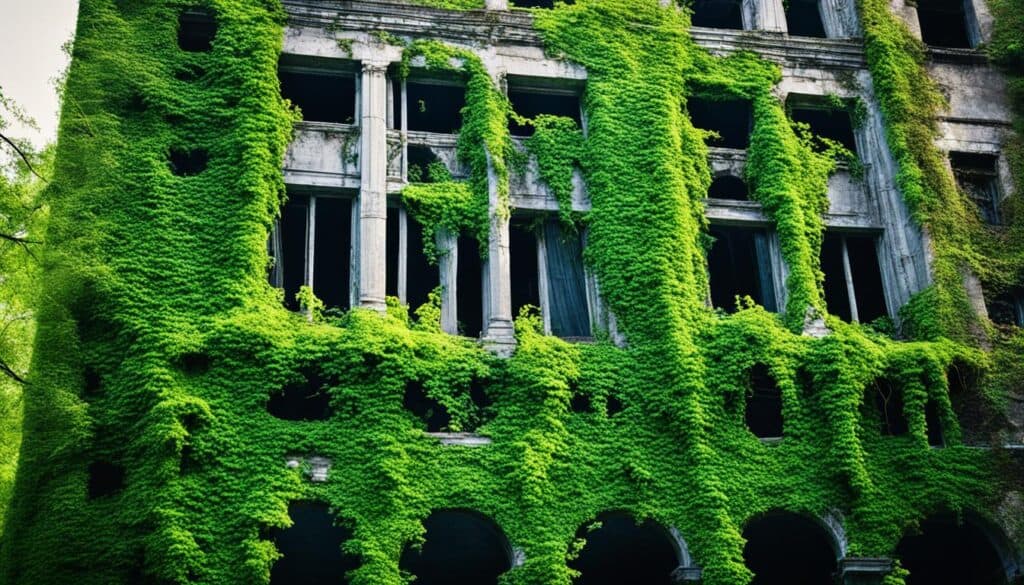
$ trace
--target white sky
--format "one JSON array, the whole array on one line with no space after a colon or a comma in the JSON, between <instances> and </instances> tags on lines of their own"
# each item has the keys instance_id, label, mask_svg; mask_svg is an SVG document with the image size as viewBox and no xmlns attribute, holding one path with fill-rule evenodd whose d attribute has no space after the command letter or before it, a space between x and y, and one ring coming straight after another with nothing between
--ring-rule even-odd
<instances>
[{"instance_id":1,"label":"white sky","mask_svg":"<svg viewBox=\"0 0 1024 585\"><path fill-rule=\"evenodd\" d=\"M67 58L60 47L74 35L78 0L0 0L0 86L7 97L15 101L30 116L36 120L40 128L39 132L14 126L8 131L12 136L30 139L37 147L55 139L58 116L58 105L53 79L67 66Z\"/></svg>"}]
</instances>

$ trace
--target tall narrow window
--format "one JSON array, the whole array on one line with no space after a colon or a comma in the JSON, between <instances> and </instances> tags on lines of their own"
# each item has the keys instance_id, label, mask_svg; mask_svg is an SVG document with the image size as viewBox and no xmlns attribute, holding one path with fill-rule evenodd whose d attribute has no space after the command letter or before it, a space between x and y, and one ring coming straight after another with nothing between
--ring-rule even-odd
<instances>
[{"instance_id":1,"label":"tall narrow window","mask_svg":"<svg viewBox=\"0 0 1024 585\"><path fill-rule=\"evenodd\" d=\"M926 404L925 414L926 422L926 429L928 444L934 447L942 447L945 445L942 422L939 409L937 403L933 400L929 400Z\"/></svg>"},{"instance_id":2,"label":"tall narrow window","mask_svg":"<svg viewBox=\"0 0 1024 585\"><path fill-rule=\"evenodd\" d=\"M431 265L424 251L424 233L421 225L402 207L389 207L387 214L387 245L386 294L397 297L414 311L428 301L429 293L440 285L438 267Z\"/></svg>"},{"instance_id":3,"label":"tall narrow window","mask_svg":"<svg viewBox=\"0 0 1024 585\"><path fill-rule=\"evenodd\" d=\"M788 32L790 36L798 36L822 38L827 37L823 24L818 0L788 0L785 10Z\"/></svg>"},{"instance_id":4,"label":"tall narrow window","mask_svg":"<svg viewBox=\"0 0 1024 585\"><path fill-rule=\"evenodd\" d=\"M299 108L305 121L351 124L355 123L356 92L355 77L347 72L301 68L282 68L279 73L282 96L288 99Z\"/></svg>"},{"instance_id":5,"label":"tall narrow window","mask_svg":"<svg viewBox=\"0 0 1024 585\"><path fill-rule=\"evenodd\" d=\"M887 379L877 379L868 389L868 395L875 408L879 418L880 428L881 435L900 436L908 433L908 425L904 411L904 404L902 392Z\"/></svg>"},{"instance_id":6,"label":"tall narrow window","mask_svg":"<svg viewBox=\"0 0 1024 585\"><path fill-rule=\"evenodd\" d=\"M821 254L821 266L825 276L824 290L826 303L830 312L845 320L867 323L888 315L884 294L881 272L874 237L838 233L826 233Z\"/></svg>"},{"instance_id":7,"label":"tall narrow window","mask_svg":"<svg viewBox=\"0 0 1024 585\"><path fill-rule=\"evenodd\" d=\"M710 279L711 297L713 306L730 312L736 310L736 297L750 296L756 302L770 311L777 311L769 248L768 234L764 229L720 226L712 226L710 232L714 242L708 254L708 267Z\"/></svg>"},{"instance_id":8,"label":"tall narrow window","mask_svg":"<svg viewBox=\"0 0 1024 585\"><path fill-rule=\"evenodd\" d=\"M974 45L971 34L967 0L929 0L917 3L917 12L923 40L927 44L932 46L954 48L970 48Z\"/></svg>"},{"instance_id":9,"label":"tall narrow window","mask_svg":"<svg viewBox=\"0 0 1024 585\"><path fill-rule=\"evenodd\" d=\"M351 218L351 200L328 197L317 197L316 202L316 222L313 291L329 308L349 309L350 300Z\"/></svg>"},{"instance_id":10,"label":"tall narrow window","mask_svg":"<svg viewBox=\"0 0 1024 585\"><path fill-rule=\"evenodd\" d=\"M750 390L747 396L745 419L748 427L753 434L760 438L777 438L783 436L782 399L781 392L765 366L759 365L752 370L750 378Z\"/></svg>"},{"instance_id":11,"label":"tall narrow window","mask_svg":"<svg viewBox=\"0 0 1024 585\"><path fill-rule=\"evenodd\" d=\"M581 126L581 111L579 93L573 89L564 87L545 87L543 82L533 82L527 80L511 77L508 80L508 96L514 112L526 118L532 119L542 115L549 115L566 117L574 120L577 126ZM511 134L515 136L531 136L534 132L534 127L530 125L521 125L510 119L509 126Z\"/></svg>"},{"instance_id":12,"label":"tall narrow window","mask_svg":"<svg viewBox=\"0 0 1024 585\"><path fill-rule=\"evenodd\" d=\"M479 337L483 329L483 278L482 263L478 241L468 237L459 237L457 247L457 275L456 279L457 317L459 324L459 334L470 337Z\"/></svg>"},{"instance_id":13,"label":"tall narrow window","mask_svg":"<svg viewBox=\"0 0 1024 585\"><path fill-rule=\"evenodd\" d=\"M1000 194L997 165L998 157L990 154L951 152L949 156L952 168L959 188L975 205L983 221L991 225L997 225L1001 224L1000 209Z\"/></svg>"},{"instance_id":14,"label":"tall narrow window","mask_svg":"<svg viewBox=\"0 0 1024 585\"><path fill-rule=\"evenodd\" d=\"M299 306L296 297L300 287L306 282L306 269L308 238L309 197L300 195L289 195L287 203L283 206L281 216L271 237L271 244L273 259L273 266L270 278L273 286L284 289L284 305L292 310L298 310Z\"/></svg>"},{"instance_id":15,"label":"tall narrow window","mask_svg":"<svg viewBox=\"0 0 1024 585\"><path fill-rule=\"evenodd\" d=\"M538 244L536 235L531 226L523 222L514 221L510 226L510 252L512 305L513 317L517 316L523 306L530 305L540 308L542 303L540 297L540 280L538 270Z\"/></svg>"},{"instance_id":16,"label":"tall narrow window","mask_svg":"<svg viewBox=\"0 0 1024 585\"><path fill-rule=\"evenodd\" d=\"M562 338L585 338L591 336L591 324L588 306L586 282L583 262L581 234L577 231L571 232L565 231L557 219L550 219L544 225L544 240L545 244L548 284L548 304L550 316L551 333Z\"/></svg>"},{"instance_id":17,"label":"tall narrow window","mask_svg":"<svg viewBox=\"0 0 1024 585\"><path fill-rule=\"evenodd\" d=\"M743 30L743 24L740 0L694 0L693 4L692 25L700 27Z\"/></svg>"},{"instance_id":18,"label":"tall narrow window","mask_svg":"<svg viewBox=\"0 0 1024 585\"><path fill-rule=\"evenodd\" d=\"M459 85L429 81L407 81L407 114L409 130L448 134L457 134L462 124L462 110L465 105L465 88Z\"/></svg>"},{"instance_id":19,"label":"tall narrow window","mask_svg":"<svg viewBox=\"0 0 1024 585\"><path fill-rule=\"evenodd\" d=\"M695 128L717 132L718 136L708 139L708 144L712 146L737 149L746 149L749 144L749 138L752 128L752 109L750 100L711 100L695 97L689 97L686 102L686 109Z\"/></svg>"}]
</instances>

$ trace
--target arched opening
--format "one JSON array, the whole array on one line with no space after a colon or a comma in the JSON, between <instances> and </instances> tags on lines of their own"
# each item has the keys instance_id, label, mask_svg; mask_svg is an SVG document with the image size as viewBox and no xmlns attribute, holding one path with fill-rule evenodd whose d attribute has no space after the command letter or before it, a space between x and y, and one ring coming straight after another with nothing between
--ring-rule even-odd
<instances>
[{"instance_id":1,"label":"arched opening","mask_svg":"<svg viewBox=\"0 0 1024 585\"><path fill-rule=\"evenodd\" d=\"M754 574L752 585L827 585L833 583L837 557L830 535L821 525L810 518L790 512L775 511L750 520L744 530L743 535L747 542L744 548L744 558L746 565Z\"/></svg>"},{"instance_id":2,"label":"arched opening","mask_svg":"<svg viewBox=\"0 0 1024 585\"><path fill-rule=\"evenodd\" d=\"M730 175L726 175L714 179L710 186L708 193L708 198L731 200L737 200L744 201L749 199L749 191L747 185L742 179Z\"/></svg>"},{"instance_id":3,"label":"arched opening","mask_svg":"<svg viewBox=\"0 0 1024 585\"><path fill-rule=\"evenodd\" d=\"M300 583L304 585L336 585L349 583L346 574L359 566L359 557L342 553L341 546L353 535L349 529L337 525L327 505L319 502L293 502L289 507L289 515L293 523L290 528L273 530L272 537L282 557L272 566L270 585L290 585Z\"/></svg>"},{"instance_id":4,"label":"arched opening","mask_svg":"<svg viewBox=\"0 0 1024 585\"><path fill-rule=\"evenodd\" d=\"M955 584L988 585L1008 585L1007 570L999 550L990 534L978 523L970 521L960 523L953 514L941 514L929 518L920 523L920 532L905 535L897 547L896 555L910 574L906 581L907 585L951 585Z\"/></svg>"},{"instance_id":5,"label":"arched opening","mask_svg":"<svg viewBox=\"0 0 1024 585\"><path fill-rule=\"evenodd\" d=\"M499 575L511 569L511 549L500 527L488 518L474 512L465 510L440 510L432 513L423 523L426 533L423 545L419 550L407 546L400 559L401 570L414 576L416 585L497 585Z\"/></svg>"},{"instance_id":6,"label":"arched opening","mask_svg":"<svg viewBox=\"0 0 1024 585\"><path fill-rule=\"evenodd\" d=\"M577 533L577 538L585 539L586 543L577 558L570 561L569 566L579 572L580 576L573 582L577 585L620 585L626 583L642 585L671 585L673 581L673 572L681 565L675 541L667 529L650 519L638 524L631 515L624 513L609 513L600 515L595 522L584 525Z\"/></svg>"}]
</instances>

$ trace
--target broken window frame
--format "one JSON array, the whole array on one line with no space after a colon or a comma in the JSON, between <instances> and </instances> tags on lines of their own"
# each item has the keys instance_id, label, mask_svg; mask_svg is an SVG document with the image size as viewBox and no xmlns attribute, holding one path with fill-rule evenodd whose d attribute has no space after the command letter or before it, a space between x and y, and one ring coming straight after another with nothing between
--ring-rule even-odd
<instances>
[{"instance_id":1,"label":"broken window frame","mask_svg":"<svg viewBox=\"0 0 1024 585\"><path fill-rule=\"evenodd\" d=\"M744 222L738 223L712 221L709 227L723 229L734 229L745 230L754 232L756 245L757 235L762 237L763 248L756 251L758 255L757 262L762 268L767 269L767 274L759 273L758 278L760 282L762 299L759 305L771 312L778 312L785 307L785 297L784 292L785 274L782 268L780 244L778 240L778 234L771 226ZM707 303L708 307L721 309L731 313L731 307L715 307L712 299L711 288L711 268L708 264L707 271L708 292ZM706 252L710 257L710 249Z\"/></svg>"},{"instance_id":2,"label":"broken window frame","mask_svg":"<svg viewBox=\"0 0 1024 585\"><path fill-rule=\"evenodd\" d=\"M830 38L825 12L828 7L823 5L821 0L812 0L806 4L813 4L817 11L817 15L821 28L821 35L807 35L793 34L792 30L790 14L795 7L794 0L790 0L787 4L784 17L786 22L787 30L787 35L803 38Z\"/></svg>"},{"instance_id":3,"label":"broken window frame","mask_svg":"<svg viewBox=\"0 0 1024 585\"><path fill-rule=\"evenodd\" d=\"M740 24L739 28L733 27L729 27L707 26L699 24L692 25L699 28L706 28L716 30L733 30L737 31L750 30L752 27L748 19L748 10L745 9L743 0L703 0L708 1L735 4L738 9L740 18ZM692 8L694 16L698 11L698 6L694 5Z\"/></svg>"},{"instance_id":4,"label":"broken window frame","mask_svg":"<svg viewBox=\"0 0 1024 585\"><path fill-rule=\"evenodd\" d=\"M583 96L585 89L585 81L570 79L536 77L513 75L507 75L504 81L506 96L511 100L511 93L528 93L532 94L574 98L577 102L578 111L575 118L581 130L586 136L587 121L586 112L583 106ZM532 135L532 132L528 134L517 134L514 130L514 124L510 118L509 125L512 138L525 139Z\"/></svg>"},{"instance_id":5,"label":"broken window frame","mask_svg":"<svg viewBox=\"0 0 1024 585\"><path fill-rule=\"evenodd\" d=\"M718 133L723 144L718 144L710 137L704 139L709 148L730 150L740 152L746 152L750 146L750 142L754 129L753 104L752 100L730 96L717 95L716 97L709 97L715 92L699 92L687 97L683 112L688 117L695 128L701 131L712 131ZM744 105L746 110L746 133L742 140L743 146L727 145L728 140L727 136L732 132L723 132L723 125L714 123L701 125L697 125L698 121L708 122L709 120L694 119L693 111L695 106L699 104L705 104L709 107L714 107L714 104L731 104L725 107L732 108L738 103Z\"/></svg>"},{"instance_id":6,"label":"broken window frame","mask_svg":"<svg viewBox=\"0 0 1024 585\"><path fill-rule=\"evenodd\" d=\"M874 242L876 263L878 264L882 288L880 292L886 306L886 316L890 317L894 314L888 299L886 278L882 266L882 257L879 249L882 234L849 231L829 230L828 234L838 236L841 241L841 250L844 282L851 315L850 322L861 323L859 316L860 311L856 299L856 289L849 252L848 237L871 237Z\"/></svg>"},{"instance_id":7,"label":"broken window frame","mask_svg":"<svg viewBox=\"0 0 1024 585\"><path fill-rule=\"evenodd\" d=\"M830 113L843 113L849 121L853 144L851 151L858 159L862 159L862 152L866 151L863 145L867 143L863 134L863 129L855 124L849 110L845 107L837 107L833 102L834 98L825 95L799 94L794 93L786 97L785 108L788 118L797 122L793 115L793 110L815 110ZM839 97L840 101L848 106L855 97ZM837 161L839 168L846 168L847 162L842 156ZM811 131L815 136L825 136L820 134L812 126ZM842 140L833 140L841 144Z\"/></svg>"},{"instance_id":8,"label":"broken window frame","mask_svg":"<svg viewBox=\"0 0 1024 585\"><path fill-rule=\"evenodd\" d=\"M462 121L460 108L460 115L459 128L454 132L439 132L428 130L413 130L409 128L409 113L411 108L409 92L409 84L442 86L462 88L464 92L467 88L464 78L456 76L442 76L425 74L421 71L416 71L400 81L400 103L396 105L401 109L394 110L394 103L391 108L400 119L400 128L403 133L414 133L453 136L457 136L461 130ZM393 102L393 91L389 93L389 100ZM392 118L390 127L394 125L395 120Z\"/></svg>"},{"instance_id":9,"label":"broken window frame","mask_svg":"<svg viewBox=\"0 0 1024 585\"><path fill-rule=\"evenodd\" d=\"M303 119L302 124L320 124L351 127L360 125L362 92L362 76L358 73L357 62L349 60L302 57L284 54L278 65L278 76L283 73L350 78L354 83L352 123L313 120ZM294 104L299 106L301 109L301 104Z\"/></svg>"},{"instance_id":10,"label":"broken window frame","mask_svg":"<svg viewBox=\"0 0 1024 585\"><path fill-rule=\"evenodd\" d=\"M540 301L544 332L549 335L553 335L552 320L553 304L551 298L552 283L549 268L549 248L547 224L560 221L555 215L547 214L540 217L541 221L533 232L536 239L538 294ZM566 337L562 338L571 341L593 341L596 327L595 318L597 311L597 294L596 279L584 261L582 266L584 293L586 301L586 314L589 325L589 335ZM581 226L577 226L579 241L581 252L586 249L587 230ZM558 230L564 235L564 228L559 223Z\"/></svg>"},{"instance_id":11,"label":"broken window frame","mask_svg":"<svg viewBox=\"0 0 1024 585\"><path fill-rule=\"evenodd\" d=\"M952 50L976 49L983 41L973 0L960 0L960 11L957 16L963 26L963 30L968 47L934 44L928 43L925 38L928 27L921 21L920 4L916 9L917 19L922 41L929 49ZM953 18L951 11L936 10L935 12L947 12L949 18Z\"/></svg>"},{"instance_id":12,"label":"broken window frame","mask_svg":"<svg viewBox=\"0 0 1024 585\"><path fill-rule=\"evenodd\" d=\"M1000 163L1000 156L998 152L981 152L949 151L948 160L958 188L976 207L981 220L987 225L996 227L1005 225L1001 210L1003 199L1003 190L999 171ZM971 158L977 160L981 158L991 159L992 169L983 169L978 166L962 166L956 162L960 157ZM969 180L983 178L986 182L987 197L978 197L976 192L970 188ZM985 207L980 204L984 199Z\"/></svg>"}]
</instances>

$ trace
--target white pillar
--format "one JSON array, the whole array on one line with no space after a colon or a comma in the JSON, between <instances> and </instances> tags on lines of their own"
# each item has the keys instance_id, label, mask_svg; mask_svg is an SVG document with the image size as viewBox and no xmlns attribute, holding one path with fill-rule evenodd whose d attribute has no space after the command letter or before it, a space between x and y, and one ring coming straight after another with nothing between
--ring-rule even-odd
<instances>
[{"instance_id":1,"label":"white pillar","mask_svg":"<svg viewBox=\"0 0 1024 585\"><path fill-rule=\"evenodd\" d=\"M508 0L486 0L485 5L486 9L491 10L508 10Z\"/></svg>"},{"instance_id":2,"label":"white pillar","mask_svg":"<svg viewBox=\"0 0 1024 585\"><path fill-rule=\"evenodd\" d=\"M781 33L786 33L788 30L784 7L782 0L743 0L744 27L748 30L757 30Z\"/></svg>"},{"instance_id":3,"label":"white pillar","mask_svg":"<svg viewBox=\"0 0 1024 585\"><path fill-rule=\"evenodd\" d=\"M509 229L508 213L504 213L499 210L498 192L498 179L491 163L491 156L487 152L488 168L490 230L488 241L488 257L485 268L487 272L485 280L487 288L485 307L487 318L485 322L484 342L487 347L499 355L507 356L513 352L515 345L514 330L512 322Z\"/></svg>"},{"instance_id":4,"label":"white pillar","mask_svg":"<svg viewBox=\"0 0 1024 585\"><path fill-rule=\"evenodd\" d=\"M388 62L363 62L361 112L361 178L359 203L359 306L384 312L385 308L387 203L386 198L387 164L387 123L388 87L386 74Z\"/></svg>"}]
</instances>

